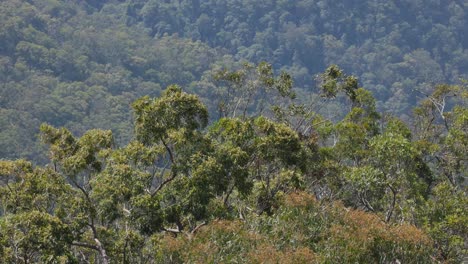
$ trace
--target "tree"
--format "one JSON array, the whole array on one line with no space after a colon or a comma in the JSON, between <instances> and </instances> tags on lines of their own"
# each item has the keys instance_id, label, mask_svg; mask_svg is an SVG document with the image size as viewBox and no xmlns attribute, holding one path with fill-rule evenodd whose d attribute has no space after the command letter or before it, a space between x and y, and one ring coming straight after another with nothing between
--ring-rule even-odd
<instances>
[{"instance_id":1,"label":"tree","mask_svg":"<svg viewBox=\"0 0 468 264\"><path fill-rule=\"evenodd\" d=\"M271 105L278 104L282 100L295 98L295 94L292 90L292 79L290 75L284 72L276 77L273 71L272 65L265 62L261 62L257 66L247 63L243 65L242 69L235 71L222 70L218 71L214 74L213 78L217 84L217 88L214 95L217 100L217 109L220 118L225 117L239 117L243 119L247 118L250 114L257 115L261 115L265 113Z\"/></svg>"},{"instance_id":2,"label":"tree","mask_svg":"<svg viewBox=\"0 0 468 264\"><path fill-rule=\"evenodd\" d=\"M224 162L229 161L229 165L236 165L227 168L228 184L229 188L224 199L226 204L231 193L235 187L240 194L249 194L251 190L253 194L252 201L259 214L265 212L270 214L276 205L278 197L283 193L296 188L302 188L303 176L305 169L305 153L298 135L290 128L283 124L276 123L261 116L253 119L242 120L235 118L224 118L214 125L210 135L220 147L228 149L235 154L227 160L223 157Z\"/></svg>"},{"instance_id":3,"label":"tree","mask_svg":"<svg viewBox=\"0 0 468 264\"><path fill-rule=\"evenodd\" d=\"M75 195L73 205L68 211L64 212L66 216L66 221L76 228L75 232L78 234L72 244L74 246L92 249L98 251L103 263L108 263L109 259L106 248L102 241L105 231L101 231L101 227L105 224L100 221L98 203L92 198L94 184L97 176L103 169L103 162L99 159L98 154L101 150L111 148L112 144L112 135L110 131L92 130L85 133L81 138L77 139L67 130L63 128L58 129L45 124L41 126L43 142L50 144L50 151L51 159L54 164L55 170L59 171L75 189Z\"/></svg>"},{"instance_id":4,"label":"tree","mask_svg":"<svg viewBox=\"0 0 468 264\"><path fill-rule=\"evenodd\" d=\"M288 97L291 86L267 74L275 85L285 84L285 99L274 85L267 89L282 98L279 105L272 105L271 118L255 112L238 117L223 117L208 126L209 118L207 109L198 96L186 93L178 85L169 86L159 98L143 97L133 102L135 137L127 144L121 147L116 144L111 130L91 130L76 138L70 130L45 124L41 126L41 138L49 147L51 162L48 166L35 166L25 161L0 161L0 234L0 260L6 262L69 262L124 263L160 261L191 261L202 256L193 247L210 245L210 249L218 254L214 259L269 260L273 256L294 261L355 261L431 259L431 242L423 232L410 224L422 226L434 240L440 260L456 261L464 252L462 247L466 234L464 199L466 195L461 185L451 185L432 175L437 173L426 160L428 151L420 141L413 141L411 130L398 118L387 116L381 119L371 93L359 87L355 77L347 76L336 67L331 67L322 77L326 96L339 98L350 111L338 122L326 119ZM463 106L453 108L444 144L457 163L451 168L453 173L463 173L466 113ZM244 246L253 242L261 254L255 255ZM229 230L220 230L217 225L224 222ZM219 246L227 246L226 251L216 251ZM243 253L238 257L231 256L240 249ZM239 229L240 225L243 229L234 235L228 233ZM391 234L397 232L396 240Z\"/></svg>"},{"instance_id":5,"label":"tree","mask_svg":"<svg viewBox=\"0 0 468 264\"><path fill-rule=\"evenodd\" d=\"M34 168L31 163L21 160L15 161L0 161L0 199L1 209L0 226L2 230L0 237L0 261L5 262L27 263L40 262L72 262L76 260L73 256L70 246L74 238L73 229L66 220L62 218L64 212L72 200L73 189L66 185L62 176L50 168Z\"/></svg>"},{"instance_id":6,"label":"tree","mask_svg":"<svg viewBox=\"0 0 468 264\"><path fill-rule=\"evenodd\" d=\"M463 186L466 178L466 173L467 160L466 151L462 151L468 146L467 139L467 130L466 87L461 85L437 85L432 93L419 103L421 104L414 109L416 134L418 137L418 143L423 151L428 155L427 159L436 159L432 161L438 166L438 175L444 176L453 186Z\"/></svg>"},{"instance_id":7,"label":"tree","mask_svg":"<svg viewBox=\"0 0 468 264\"><path fill-rule=\"evenodd\" d=\"M466 191L460 190L451 185L448 180L438 184L432 189L431 196L424 205L420 207L419 218L423 227L434 241L435 247L437 250L437 258L444 262L453 263L457 263L463 260L466 255L466 250L465 243L468 231L466 223L468 220L467 208L468 198Z\"/></svg>"}]
</instances>

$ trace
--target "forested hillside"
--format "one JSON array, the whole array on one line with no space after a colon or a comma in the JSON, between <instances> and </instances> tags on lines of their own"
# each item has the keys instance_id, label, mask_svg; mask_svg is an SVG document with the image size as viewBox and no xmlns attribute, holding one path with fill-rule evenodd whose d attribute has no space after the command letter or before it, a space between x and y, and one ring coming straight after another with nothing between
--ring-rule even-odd
<instances>
[{"instance_id":1,"label":"forested hillside","mask_svg":"<svg viewBox=\"0 0 468 264\"><path fill-rule=\"evenodd\" d=\"M389 263L462 263L468 257L468 106L468 1L366 0L358 1L224 0L78 0L4 0L0 2L0 263Z\"/></svg>"},{"instance_id":2,"label":"forested hillside","mask_svg":"<svg viewBox=\"0 0 468 264\"><path fill-rule=\"evenodd\" d=\"M412 107L438 83L459 83L459 79L468 77L467 3L463 1L386 1L382 0L362 1L273 1L251 1L231 0L209 1L142 1L100 1L9 0L0 2L0 157L27 157L40 162L46 162L43 150L37 139L39 125L44 122L57 126L65 126L78 135L90 128L112 129L119 143L128 142L131 136L131 114L128 107L131 102L142 95L159 95L161 88L176 83L197 94L209 105L217 84L212 81L213 70L223 66L230 67L245 60L255 63L265 60L271 62L276 70L286 70L293 78L296 87L308 93L317 93L315 76L331 64L337 64L347 72L359 76L362 85L373 92L380 110L392 112L410 121Z\"/></svg>"}]
</instances>

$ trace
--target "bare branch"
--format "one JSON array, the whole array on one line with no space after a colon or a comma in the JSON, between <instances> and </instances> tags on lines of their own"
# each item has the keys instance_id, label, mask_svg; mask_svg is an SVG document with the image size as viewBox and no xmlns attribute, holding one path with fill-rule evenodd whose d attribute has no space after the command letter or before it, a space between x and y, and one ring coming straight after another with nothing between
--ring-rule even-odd
<instances>
[{"instance_id":1,"label":"bare branch","mask_svg":"<svg viewBox=\"0 0 468 264\"><path fill-rule=\"evenodd\" d=\"M223 198L223 203L225 207L227 207L228 201L230 196L234 189L235 185L236 184L232 184L229 188L224 199Z\"/></svg>"},{"instance_id":2,"label":"bare branch","mask_svg":"<svg viewBox=\"0 0 468 264\"><path fill-rule=\"evenodd\" d=\"M396 189L390 185L387 187L389 187L392 193L392 202L388 211L386 215L385 222L389 222L391 218L392 217L396 202L396 197L397 193Z\"/></svg>"},{"instance_id":3,"label":"bare branch","mask_svg":"<svg viewBox=\"0 0 468 264\"><path fill-rule=\"evenodd\" d=\"M202 223L196 226L191 232L191 234L195 234L200 228L207 224L206 222L202 222Z\"/></svg>"},{"instance_id":4,"label":"bare branch","mask_svg":"<svg viewBox=\"0 0 468 264\"><path fill-rule=\"evenodd\" d=\"M181 233L182 232L178 229L168 228L163 228L163 231L172 233L177 234Z\"/></svg>"},{"instance_id":5,"label":"bare branch","mask_svg":"<svg viewBox=\"0 0 468 264\"><path fill-rule=\"evenodd\" d=\"M173 164L175 164L175 159L174 155L172 151L168 145L164 140L163 138L160 138L162 143L166 149L169 155L170 159Z\"/></svg>"},{"instance_id":6,"label":"bare branch","mask_svg":"<svg viewBox=\"0 0 468 264\"><path fill-rule=\"evenodd\" d=\"M158 192L167 184L174 180L176 178L177 174L173 171L171 173L171 177L162 182L152 193L151 196L154 197L157 193Z\"/></svg>"},{"instance_id":7,"label":"bare branch","mask_svg":"<svg viewBox=\"0 0 468 264\"><path fill-rule=\"evenodd\" d=\"M171 176L167 179L162 182L152 193L151 195L153 198L156 194L158 192L167 184L174 180L176 178L177 174L173 169L171 172ZM171 163L174 164L175 164L175 157L172 151L165 141L161 137L161 141L162 143L165 147L168 152L170 159Z\"/></svg>"},{"instance_id":8,"label":"bare branch","mask_svg":"<svg viewBox=\"0 0 468 264\"><path fill-rule=\"evenodd\" d=\"M98 250L97 246L86 243L80 242L75 242L75 241L70 244L73 246L75 246L82 247L95 250L99 252L99 248Z\"/></svg>"}]
</instances>

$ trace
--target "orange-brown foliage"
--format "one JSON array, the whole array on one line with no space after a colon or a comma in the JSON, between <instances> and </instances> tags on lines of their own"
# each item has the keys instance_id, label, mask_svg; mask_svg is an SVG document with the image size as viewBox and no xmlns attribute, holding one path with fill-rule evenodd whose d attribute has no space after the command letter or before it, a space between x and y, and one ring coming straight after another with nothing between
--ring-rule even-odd
<instances>
[{"instance_id":1,"label":"orange-brown foliage","mask_svg":"<svg viewBox=\"0 0 468 264\"><path fill-rule=\"evenodd\" d=\"M318 263L318 258L316 254L310 249L305 247L301 247L295 250L291 250L291 249L279 251L274 246L266 244L262 244L248 254L249 259L251 263L260 263L264 264L277 263L291 264L304 263Z\"/></svg>"},{"instance_id":2,"label":"orange-brown foliage","mask_svg":"<svg viewBox=\"0 0 468 264\"><path fill-rule=\"evenodd\" d=\"M290 194L285 197L285 204L286 206L297 207L306 207L311 205L315 205L317 202L315 197L311 194L304 192L295 192Z\"/></svg>"}]
</instances>

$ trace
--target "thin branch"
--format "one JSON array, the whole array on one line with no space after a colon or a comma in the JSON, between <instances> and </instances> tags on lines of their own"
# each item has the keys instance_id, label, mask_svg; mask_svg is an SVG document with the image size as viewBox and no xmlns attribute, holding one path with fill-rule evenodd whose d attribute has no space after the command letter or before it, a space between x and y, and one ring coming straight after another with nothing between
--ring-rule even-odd
<instances>
[{"instance_id":1,"label":"thin branch","mask_svg":"<svg viewBox=\"0 0 468 264\"><path fill-rule=\"evenodd\" d=\"M88 201L91 207L92 203L92 202L89 196L89 195L85 189L74 180L70 177L69 177L73 184L84 194L87 201Z\"/></svg>"},{"instance_id":2,"label":"thin branch","mask_svg":"<svg viewBox=\"0 0 468 264\"><path fill-rule=\"evenodd\" d=\"M392 202L386 216L385 222L389 222L393 214L394 209L396 202L396 198L397 192L390 184L389 187L391 191L393 196L392 198Z\"/></svg>"},{"instance_id":3,"label":"thin branch","mask_svg":"<svg viewBox=\"0 0 468 264\"><path fill-rule=\"evenodd\" d=\"M174 164L175 164L175 158L172 151L168 145L166 143L162 137L160 138L162 143L168 152L170 157L171 162Z\"/></svg>"},{"instance_id":4,"label":"thin branch","mask_svg":"<svg viewBox=\"0 0 468 264\"><path fill-rule=\"evenodd\" d=\"M174 180L176 178L177 174L173 169L171 172L171 177L162 182L152 193L151 195L153 198L156 194L158 192L167 184ZM164 140L164 139L160 138L162 143L165 147L169 154L171 163L174 164L175 164L175 158L173 153L169 146L168 146Z\"/></svg>"},{"instance_id":5,"label":"thin branch","mask_svg":"<svg viewBox=\"0 0 468 264\"><path fill-rule=\"evenodd\" d=\"M364 198L363 194L359 193L358 192L359 199L360 197L361 202L364 206L365 207L370 211L375 212L374 208L371 205L367 200L367 199Z\"/></svg>"},{"instance_id":6,"label":"thin branch","mask_svg":"<svg viewBox=\"0 0 468 264\"><path fill-rule=\"evenodd\" d=\"M172 233L177 234L181 233L182 232L178 229L168 228L163 228L163 231Z\"/></svg>"},{"instance_id":7,"label":"thin branch","mask_svg":"<svg viewBox=\"0 0 468 264\"><path fill-rule=\"evenodd\" d=\"M223 203L225 207L227 207L228 201L230 196L234 189L235 185L236 184L232 184L228 190L224 199L223 198Z\"/></svg>"},{"instance_id":8,"label":"thin branch","mask_svg":"<svg viewBox=\"0 0 468 264\"><path fill-rule=\"evenodd\" d=\"M98 250L97 246L86 243L80 242L75 242L75 241L70 244L73 246L75 246L82 247L95 250L99 252L99 248Z\"/></svg>"},{"instance_id":9,"label":"thin branch","mask_svg":"<svg viewBox=\"0 0 468 264\"><path fill-rule=\"evenodd\" d=\"M156 189L152 192L151 197L154 197L157 193L158 192L167 184L174 180L176 178L177 174L173 171L170 173L172 174L171 177L162 182Z\"/></svg>"},{"instance_id":10,"label":"thin branch","mask_svg":"<svg viewBox=\"0 0 468 264\"><path fill-rule=\"evenodd\" d=\"M95 243L96 241L97 247L103 260L103 262L104 264L108 264L109 263L109 259L105 250L102 246L101 242L96 238L94 239Z\"/></svg>"},{"instance_id":11,"label":"thin branch","mask_svg":"<svg viewBox=\"0 0 468 264\"><path fill-rule=\"evenodd\" d=\"M98 238L97 231L95 227L93 218L89 218L91 223L87 225L91 228L96 246L102 258L103 262L103 264L108 264L109 262L109 258L106 252L106 251L102 245L102 244Z\"/></svg>"},{"instance_id":12,"label":"thin branch","mask_svg":"<svg viewBox=\"0 0 468 264\"><path fill-rule=\"evenodd\" d=\"M155 171L152 173L151 184L148 189L147 187L144 191L153 196L155 191L151 191L152 188L156 185L155 178L157 178L157 183L161 182L167 169L168 169L170 162L171 161L167 161L165 165L160 170L158 167L159 171L159 176L156 176L157 171L155 167L153 170Z\"/></svg>"},{"instance_id":13,"label":"thin branch","mask_svg":"<svg viewBox=\"0 0 468 264\"><path fill-rule=\"evenodd\" d=\"M235 118L236 116L236 112L242 100L242 96L237 102L237 103L234 109L233 110L232 114L232 118Z\"/></svg>"},{"instance_id":14,"label":"thin branch","mask_svg":"<svg viewBox=\"0 0 468 264\"><path fill-rule=\"evenodd\" d=\"M206 222L202 222L202 223L196 226L191 232L191 234L195 234L200 228L207 224Z\"/></svg>"}]
</instances>

